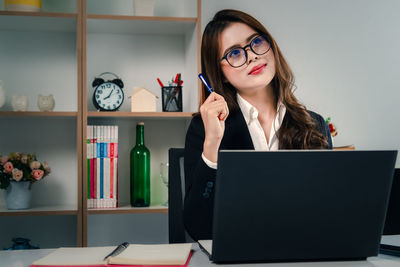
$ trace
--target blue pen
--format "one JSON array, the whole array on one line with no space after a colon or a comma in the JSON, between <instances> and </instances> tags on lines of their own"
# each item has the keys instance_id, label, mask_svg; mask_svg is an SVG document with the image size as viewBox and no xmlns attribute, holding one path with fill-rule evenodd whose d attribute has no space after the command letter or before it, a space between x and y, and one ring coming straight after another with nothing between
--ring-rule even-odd
<instances>
[{"instance_id":1,"label":"blue pen","mask_svg":"<svg viewBox=\"0 0 400 267\"><path fill-rule=\"evenodd\" d=\"M202 74L201 72L198 76L199 78L207 88L210 93L214 92L213 91L213 90L209 85ZM221 121L225 120L221 118L221 113L218 117L220 121Z\"/></svg>"},{"instance_id":2,"label":"blue pen","mask_svg":"<svg viewBox=\"0 0 400 267\"><path fill-rule=\"evenodd\" d=\"M209 85L202 74L201 72L198 76L199 78L207 88L210 93L214 92L213 91L213 90Z\"/></svg>"}]
</instances>

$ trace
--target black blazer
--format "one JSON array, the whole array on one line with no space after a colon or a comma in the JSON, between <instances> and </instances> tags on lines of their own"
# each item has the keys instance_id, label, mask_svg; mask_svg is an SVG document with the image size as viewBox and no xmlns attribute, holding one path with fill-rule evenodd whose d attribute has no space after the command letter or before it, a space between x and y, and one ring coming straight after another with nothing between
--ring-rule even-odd
<instances>
[{"instance_id":1,"label":"black blazer","mask_svg":"<svg viewBox=\"0 0 400 267\"><path fill-rule=\"evenodd\" d=\"M208 167L201 157L205 135L204 130L204 126L200 115L196 115L192 120L186 135L184 160L185 180L184 222L186 230L194 240L208 239L212 239L212 222L213 212L214 192L213 188L215 183L216 170ZM223 138L220 145L220 149L239 150L250 150L254 148L250 134L241 110L238 109L230 113L225 123L225 130ZM332 148L331 138L328 126L322 117L316 113L308 111L311 116L316 122L321 133L327 137L330 148Z\"/></svg>"}]
</instances>

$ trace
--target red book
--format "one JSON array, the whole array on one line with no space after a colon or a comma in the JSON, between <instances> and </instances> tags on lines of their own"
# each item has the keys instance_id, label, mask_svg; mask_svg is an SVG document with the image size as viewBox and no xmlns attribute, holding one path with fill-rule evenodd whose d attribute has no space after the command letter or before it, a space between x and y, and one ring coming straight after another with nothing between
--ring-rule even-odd
<instances>
[{"instance_id":1,"label":"red book","mask_svg":"<svg viewBox=\"0 0 400 267\"><path fill-rule=\"evenodd\" d=\"M114 143L111 143L110 146L110 198L113 199L114 199L114 193L113 195L114 189Z\"/></svg>"},{"instance_id":2,"label":"red book","mask_svg":"<svg viewBox=\"0 0 400 267\"><path fill-rule=\"evenodd\" d=\"M91 143L91 147L92 153L91 151L90 166L90 198L93 199L95 198L94 187L94 157L93 152L94 140L93 135L90 141ZM92 131L93 133L93 130Z\"/></svg>"}]
</instances>

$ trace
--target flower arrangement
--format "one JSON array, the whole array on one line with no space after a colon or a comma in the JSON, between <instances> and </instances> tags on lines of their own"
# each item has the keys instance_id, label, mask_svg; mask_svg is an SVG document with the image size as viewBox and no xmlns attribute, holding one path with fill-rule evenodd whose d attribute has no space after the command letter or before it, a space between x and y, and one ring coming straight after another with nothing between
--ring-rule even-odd
<instances>
[{"instance_id":1,"label":"flower arrangement","mask_svg":"<svg viewBox=\"0 0 400 267\"><path fill-rule=\"evenodd\" d=\"M10 153L9 156L0 156L0 189L7 189L11 181L29 181L31 184L42 179L50 173L51 169L49 165L45 162L39 162L34 154L25 154L17 152L18 153Z\"/></svg>"},{"instance_id":2,"label":"flower arrangement","mask_svg":"<svg viewBox=\"0 0 400 267\"><path fill-rule=\"evenodd\" d=\"M326 120L327 125L328 124L331 135L333 137L337 136L338 132L336 126L336 125L331 122L331 118L329 116Z\"/></svg>"}]
</instances>

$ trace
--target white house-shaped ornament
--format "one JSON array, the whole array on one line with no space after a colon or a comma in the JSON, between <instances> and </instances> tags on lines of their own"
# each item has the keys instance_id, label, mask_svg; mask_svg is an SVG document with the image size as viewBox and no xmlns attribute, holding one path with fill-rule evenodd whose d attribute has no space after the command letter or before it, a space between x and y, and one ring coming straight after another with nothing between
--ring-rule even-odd
<instances>
[{"instance_id":1,"label":"white house-shaped ornament","mask_svg":"<svg viewBox=\"0 0 400 267\"><path fill-rule=\"evenodd\" d=\"M159 98L158 96L146 88L134 87L133 92L129 97L131 100L131 112L156 112L156 99Z\"/></svg>"}]
</instances>

